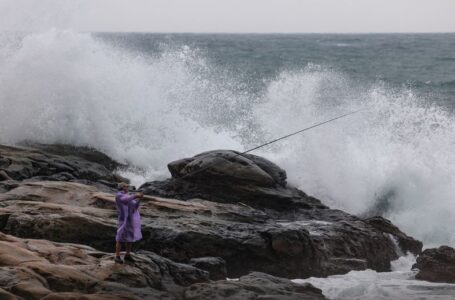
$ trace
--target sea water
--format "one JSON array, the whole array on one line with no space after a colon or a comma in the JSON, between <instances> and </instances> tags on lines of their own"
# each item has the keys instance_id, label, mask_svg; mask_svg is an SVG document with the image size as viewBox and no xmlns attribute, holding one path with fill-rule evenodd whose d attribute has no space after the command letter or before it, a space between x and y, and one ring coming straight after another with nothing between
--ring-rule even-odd
<instances>
[{"instance_id":1,"label":"sea water","mask_svg":"<svg viewBox=\"0 0 455 300\"><path fill-rule=\"evenodd\" d=\"M289 183L320 199L327 205L360 215L380 214L390 219L405 232L424 242L425 248L444 244L455 246L455 151L455 34L368 34L356 35L300 34L273 35L235 34L198 34L80 33L69 30L48 29L30 33L0 33L0 143L15 145L25 140L46 143L64 143L94 147L131 167L123 172L137 185L147 180L162 179L169 176L166 165L170 161L213 149L245 150L275 138L351 111L362 110L355 114L253 152L275 162L287 171ZM406 265L406 270L396 269L393 273L355 272L326 279L308 279L331 297L348 299L374 294L431 295L453 293L450 285L432 285L412 280L413 274Z\"/></svg>"}]
</instances>

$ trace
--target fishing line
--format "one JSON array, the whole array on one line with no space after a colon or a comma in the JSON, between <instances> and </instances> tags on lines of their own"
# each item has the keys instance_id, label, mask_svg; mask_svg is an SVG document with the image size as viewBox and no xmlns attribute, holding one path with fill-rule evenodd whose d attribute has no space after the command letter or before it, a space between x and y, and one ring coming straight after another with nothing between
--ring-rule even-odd
<instances>
[{"instance_id":1,"label":"fishing line","mask_svg":"<svg viewBox=\"0 0 455 300\"><path fill-rule=\"evenodd\" d=\"M240 153L238 153L234 156L231 158L234 158L248 153L266 146L279 141L290 137L298 134L312 129L323 125L334 121L357 113L364 110L365 109L360 109L362 110L353 111L336 117L310 126L305 128L280 137L267 142L258 146L252 148ZM213 166L213 162L212 164L197 170L193 172L191 172L181 177L176 178L176 179L181 180L191 176L193 176Z\"/></svg>"}]
</instances>

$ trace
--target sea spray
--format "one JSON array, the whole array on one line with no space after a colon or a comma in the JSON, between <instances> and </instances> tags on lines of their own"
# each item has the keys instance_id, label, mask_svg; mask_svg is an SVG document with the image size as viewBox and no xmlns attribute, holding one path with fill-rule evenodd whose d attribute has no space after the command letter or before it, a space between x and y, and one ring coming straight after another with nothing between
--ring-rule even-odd
<instances>
[{"instance_id":1,"label":"sea spray","mask_svg":"<svg viewBox=\"0 0 455 300\"><path fill-rule=\"evenodd\" d=\"M210 126L200 126L201 118L191 118L190 103L197 103L215 93L202 77L204 73L194 74L193 69L204 70L204 62L193 56L190 50L186 48L178 52L166 53L156 59L143 56L134 56L106 45L94 39L91 34L83 34L70 31L53 30L43 33L26 35L17 46L16 50L4 55L0 72L0 103L3 116L0 121L0 138L2 143L13 144L26 140L48 143L64 143L91 146L106 153L119 160L147 169L164 170L168 161L214 148L240 148L240 144L232 138L232 134Z\"/></svg>"},{"instance_id":2,"label":"sea spray","mask_svg":"<svg viewBox=\"0 0 455 300\"><path fill-rule=\"evenodd\" d=\"M274 161L287 170L290 183L330 205L357 214L380 213L389 218L403 230L426 243L455 245L455 236L453 232L455 207L452 202L455 187L455 121L452 114L419 95L411 88L392 86L380 80L360 81L331 67L308 63L297 70L280 70L277 75L263 80L264 88L256 92L240 83L242 75L228 72L205 57L202 51L188 46L170 47L152 55L146 51L129 51L92 34L53 29L48 31L0 38L0 143L13 144L26 140L44 143L66 143L93 147L135 167L125 173L134 178L135 184L168 176L166 164L170 161L217 148L227 148L241 151L312 124L361 108L367 109L363 112L280 142L256 153Z\"/></svg>"},{"instance_id":3,"label":"sea spray","mask_svg":"<svg viewBox=\"0 0 455 300\"><path fill-rule=\"evenodd\" d=\"M415 262L415 258L412 254L408 254L391 263L393 272L377 272L372 270L358 271L352 271L343 275L335 275L324 278L313 277L306 279L297 279L292 281L299 283L310 283L322 290L324 295L329 299L346 300L377 300L398 299L402 300L425 299L431 299L448 300L453 299L455 292L455 285L451 284L436 283L414 280L416 271L411 269L412 264Z\"/></svg>"},{"instance_id":4,"label":"sea spray","mask_svg":"<svg viewBox=\"0 0 455 300\"><path fill-rule=\"evenodd\" d=\"M284 74L275 82L270 85L264 103L256 107L256 115L261 128L273 136L278 136L287 128L291 131L300 126L337 115L342 110L347 111L363 107L366 111L288 140L262 154L274 160L288 171L290 182L331 205L358 214L368 212L386 195L393 195L384 214L406 232L428 243L442 243L455 244L455 236L453 232L455 207L452 202L455 184L455 156L452 150L455 143L455 118L443 109L430 105L426 105L408 89L393 89L380 82L372 84L368 87L354 88L348 80L339 80L340 74L310 69L298 73ZM345 93L339 98L334 99L320 96L328 88L335 90L343 89L350 91L351 95Z\"/></svg>"}]
</instances>

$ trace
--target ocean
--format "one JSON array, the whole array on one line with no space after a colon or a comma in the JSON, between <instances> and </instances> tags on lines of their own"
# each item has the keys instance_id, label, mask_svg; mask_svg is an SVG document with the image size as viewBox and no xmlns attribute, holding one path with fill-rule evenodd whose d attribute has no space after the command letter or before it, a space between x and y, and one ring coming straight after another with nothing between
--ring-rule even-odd
<instances>
[{"instance_id":1,"label":"ocean","mask_svg":"<svg viewBox=\"0 0 455 300\"><path fill-rule=\"evenodd\" d=\"M359 215L380 214L388 218L406 233L424 242L425 248L447 244L455 247L455 151L455 34L158 34L136 33L83 33L54 29L36 33L1 33L0 41L0 143L14 145L25 140L44 143L64 143L94 147L131 167L121 172L136 184L169 176L166 165L170 161L214 149L245 150L278 137L349 112L362 110L355 114L276 143L254 152L275 162L287 171L289 183L320 199L327 205ZM385 299L398 293L402 299L420 297L447 299L455 293L453 285L436 285L412 280L413 273L409 269L414 258L407 256L396 262L394 272L379 274L372 271L356 272L327 279L310 279L333 299Z\"/></svg>"}]
</instances>

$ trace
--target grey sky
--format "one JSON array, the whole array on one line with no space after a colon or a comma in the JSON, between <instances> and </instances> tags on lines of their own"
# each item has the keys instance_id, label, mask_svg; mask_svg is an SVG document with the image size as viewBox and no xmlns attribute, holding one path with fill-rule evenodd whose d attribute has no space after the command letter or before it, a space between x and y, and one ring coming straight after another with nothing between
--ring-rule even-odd
<instances>
[{"instance_id":1,"label":"grey sky","mask_svg":"<svg viewBox=\"0 0 455 300\"><path fill-rule=\"evenodd\" d=\"M455 0L0 0L0 30L18 30L45 29L50 27L65 28L86 31L136 31L159 32L455 32Z\"/></svg>"}]
</instances>

